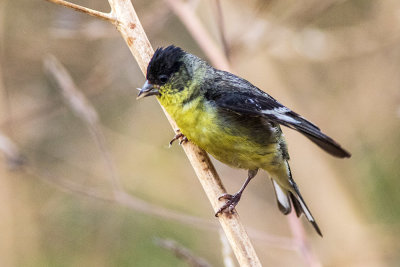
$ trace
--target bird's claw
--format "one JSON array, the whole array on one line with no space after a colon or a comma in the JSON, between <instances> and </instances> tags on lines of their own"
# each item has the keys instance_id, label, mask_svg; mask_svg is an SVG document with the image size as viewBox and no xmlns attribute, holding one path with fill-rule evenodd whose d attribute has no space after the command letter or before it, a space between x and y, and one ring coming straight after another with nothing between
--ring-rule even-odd
<instances>
[{"instance_id":1,"label":"bird's claw","mask_svg":"<svg viewBox=\"0 0 400 267\"><path fill-rule=\"evenodd\" d=\"M188 141L187 137L183 135L182 139L179 141L179 145L183 145L181 144Z\"/></svg>"},{"instance_id":2,"label":"bird's claw","mask_svg":"<svg viewBox=\"0 0 400 267\"><path fill-rule=\"evenodd\" d=\"M234 197L230 194L226 193L223 194L218 197L218 200L225 199L229 200L233 198Z\"/></svg>"},{"instance_id":3,"label":"bird's claw","mask_svg":"<svg viewBox=\"0 0 400 267\"><path fill-rule=\"evenodd\" d=\"M235 206L239 203L241 196L240 192L233 195L225 193L226 194L222 194L218 199L218 200L225 199L228 201L216 212L215 216L218 217L219 214L226 213L234 213Z\"/></svg>"},{"instance_id":4,"label":"bird's claw","mask_svg":"<svg viewBox=\"0 0 400 267\"><path fill-rule=\"evenodd\" d=\"M187 141L188 141L187 137L178 130L178 132L174 137L169 143L169 147L171 147L174 142L175 141L179 139L180 138L182 139L179 141L179 145L183 145L181 144Z\"/></svg>"}]
</instances>

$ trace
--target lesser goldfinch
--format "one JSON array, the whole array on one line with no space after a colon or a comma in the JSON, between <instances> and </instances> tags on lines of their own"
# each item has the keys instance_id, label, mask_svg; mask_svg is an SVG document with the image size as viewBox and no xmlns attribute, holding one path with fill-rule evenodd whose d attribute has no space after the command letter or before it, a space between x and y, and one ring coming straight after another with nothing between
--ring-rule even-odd
<instances>
[{"instance_id":1,"label":"lesser goldfinch","mask_svg":"<svg viewBox=\"0 0 400 267\"><path fill-rule=\"evenodd\" d=\"M251 179L255 177L259 169L267 171L271 178L280 211L285 215L291 212L293 206L298 218L303 212L318 234L322 236L320 229L304 201L297 186L292 177L288 162L289 158L288 149L280 125L299 131L324 150L334 156L342 159L351 155L332 139L320 131L318 127L280 103L272 97L246 80L231 73L213 68L203 60L175 46L156 49L147 69L146 81L138 95L138 99L146 96L155 95L180 128L180 134L176 137L183 136L203 149L220 161L230 166L248 170L247 180L236 194L226 194L220 197L228 200L220 209L215 216L222 212L232 212L239 201L243 191Z\"/></svg>"}]
</instances>

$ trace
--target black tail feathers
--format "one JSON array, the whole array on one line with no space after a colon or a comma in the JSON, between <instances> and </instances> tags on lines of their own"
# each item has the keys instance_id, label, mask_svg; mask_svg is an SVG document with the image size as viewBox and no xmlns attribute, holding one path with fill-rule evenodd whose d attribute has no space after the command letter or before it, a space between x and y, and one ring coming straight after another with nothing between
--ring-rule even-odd
<instances>
[{"instance_id":1,"label":"black tail feathers","mask_svg":"<svg viewBox=\"0 0 400 267\"><path fill-rule=\"evenodd\" d=\"M297 198L293 193L289 192L290 198L296 212L297 217L300 217L302 213L303 214L304 214L307 219L312 225L317 233L322 237L323 237L322 233L319 227L311 213L299 192Z\"/></svg>"},{"instance_id":2,"label":"black tail feathers","mask_svg":"<svg viewBox=\"0 0 400 267\"><path fill-rule=\"evenodd\" d=\"M312 225L317 233L322 237L323 236L319 227L307 206L305 203L295 182L290 178L290 183L292 186L292 190L289 191L281 187L276 181L272 179L273 184L277 200L278 206L281 212L286 215L290 213L293 205L298 218L303 213L307 219Z\"/></svg>"}]
</instances>

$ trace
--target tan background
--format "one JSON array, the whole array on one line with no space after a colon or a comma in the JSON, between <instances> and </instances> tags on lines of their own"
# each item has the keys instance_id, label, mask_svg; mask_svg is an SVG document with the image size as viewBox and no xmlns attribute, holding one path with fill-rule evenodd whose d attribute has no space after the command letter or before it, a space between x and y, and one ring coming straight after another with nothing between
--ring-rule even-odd
<instances>
[{"instance_id":1,"label":"tan background","mask_svg":"<svg viewBox=\"0 0 400 267\"><path fill-rule=\"evenodd\" d=\"M154 243L154 237L172 238L216 266L222 265L221 247L218 232L198 224L177 222L137 210L144 207L104 201L113 194L109 180L110 168L86 124L69 108L56 85L43 69L43 60L47 54L53 54L64 64L80 89L98 112L101 126L115 169L123 187L131 196L155 205L211 222L215 221L212 211L188 161L177 144L168 150L168 142L174 135L155 99L135 100L136 88L143 84L144 78L116 30L107 23L43 1L2 1L0 5L0 89L1 149L6 152L0 167L0 265L5 266L186 266L181 260ZM325 237L320 239L302 217L311 252L323 266L396 266L399 260L400 182L399 145L400 93L400 5L398 1L343 0L317 1L225 1L221 1L229 57L233 70L313 122L353 153L352 159L340 160L330 157L298 133L284 129L288 142L294 176ZM246 191L238 209L245 226L263 232L262 236L251 236L264 266L307 266L307 261L293 240L287 220L277 209L271 185L265 173L260 173ZM203 52L181 22L163 1L134 1L134 5L154 47L175 44L206 59ZM220 48L222 44L218 27L215 1L189 1L193 9ZM232 169L216 162L217 169L229 192L237 191L247 172ZM26 158L26 166L15 168L10 160L17 160L4 137L8 137ZM107 1L81 1L76 3L107 12Z\"/></svg>"}]
</instances>

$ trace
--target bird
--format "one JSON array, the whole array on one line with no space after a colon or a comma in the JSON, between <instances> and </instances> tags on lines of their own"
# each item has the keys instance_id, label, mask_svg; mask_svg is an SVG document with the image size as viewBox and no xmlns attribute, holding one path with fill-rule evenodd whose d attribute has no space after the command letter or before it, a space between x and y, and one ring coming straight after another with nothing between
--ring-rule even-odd
<instances>
[{"instance_id":1,"label":"bird","mask_svg":"<svg viewBox=\"0 0 400 267\"><path fill-rule=\"evenodd\" d=\"M322 233L312 214L307 206L293 177L288 162L290 158L287 145L280 125L285 126L301 133L318 146L333 156L340 158L347 158L352 155L335 141L320 130L317 126L279 102L271 96L246 80L231 73L214 68L204 60L173 45L165 47L160 47L156 50L147 67L146 81L138 94L137 99L154 95L176 123L179 128L179 133L171 140L170 145L175 140L182 137L181 142L188 140L206 151L218 160L232 167L248 170L247 179L236 194L223 194L218 198L227 200L216 213L216 217L222 213L232 213L239 202L244 190L260 169L264 170L269 174L274 190L279 210L286 215L290 213L293 207L298 218L303 214L312 225L317 233L322 237Z\"/></svg>"}]
</instances>

